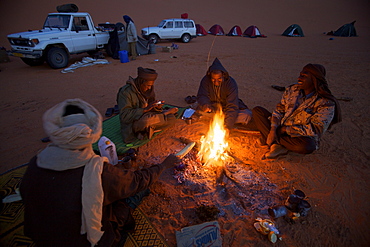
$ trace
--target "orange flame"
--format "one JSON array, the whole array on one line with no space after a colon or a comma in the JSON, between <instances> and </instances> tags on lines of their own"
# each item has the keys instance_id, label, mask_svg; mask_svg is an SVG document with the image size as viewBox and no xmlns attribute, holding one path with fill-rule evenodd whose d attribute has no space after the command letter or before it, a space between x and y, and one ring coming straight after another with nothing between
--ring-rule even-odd
<instances>
[{"instance_id":1,"label":"orange flame","mask_svg":"<svg viewBox=\"0 0 370 247\"><path fill-rule=\"evenodd\" d=\"M228 156L226 152L228 148L228 144L226 140L227 136L227 132L224 126L224 115L221 109L215 115L211 124L208 132L206 136L202 136L200 140L201 144L201 147L199 151L198 155L205 164L205 165L210 164L223 164L225 160L226 160Z\"/></svg>"}]
</instances>

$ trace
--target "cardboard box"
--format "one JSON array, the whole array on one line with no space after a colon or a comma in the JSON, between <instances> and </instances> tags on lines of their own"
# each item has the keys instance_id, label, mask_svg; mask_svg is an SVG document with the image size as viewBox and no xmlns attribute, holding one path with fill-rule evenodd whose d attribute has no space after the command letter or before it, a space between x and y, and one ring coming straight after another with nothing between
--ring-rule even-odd
<instances>
[{"instance_id":1,"label":"cardboard box","mask_svg":"<svg viewBox=\"0 0 370 247\"><path fill-rule=\"evenodd\" d=\"M218 247L222 247L222 240L220 232L220 228L217 221L213 221L211 222L207 222L197 225L182 228L180 232L176 230L176 235L177 247L186 247L193 246L198 247L207 246Z\"/></svg>"},{"instance_id":2,"label":"cardboard box","mask_svg":"<svg viewBox=\"0 0 370 247\"><path fill-rule=\"evenodd\" d=\"M162 52L172 52L172 47L168 46L166 47L162 47Z\"/></svg>"}]
</instances>

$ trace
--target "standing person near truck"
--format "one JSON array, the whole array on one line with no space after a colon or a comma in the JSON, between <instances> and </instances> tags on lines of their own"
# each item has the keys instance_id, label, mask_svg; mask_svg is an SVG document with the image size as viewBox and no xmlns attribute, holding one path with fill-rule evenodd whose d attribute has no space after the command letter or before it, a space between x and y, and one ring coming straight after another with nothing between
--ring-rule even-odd
<instances>
[{"instance_id":1,"label":"standing person near truck","mask_svg":"<svg viewBox=\"0 0 370 247\"><path fill-rule=\"evenodd\" d=\"M129 53L131 56L131 60L136 60L137 54L136 50L137 36L136 27L133 21L128 15L124 15L123 18L127 25L126 26L126 39L128 43L129 49Z\"/></svg>"}]
</instances>

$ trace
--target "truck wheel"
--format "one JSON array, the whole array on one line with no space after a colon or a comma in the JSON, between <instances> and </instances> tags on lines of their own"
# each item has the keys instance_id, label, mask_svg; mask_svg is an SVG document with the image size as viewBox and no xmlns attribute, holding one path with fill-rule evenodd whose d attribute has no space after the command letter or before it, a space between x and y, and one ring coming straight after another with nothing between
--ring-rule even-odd
<instances>
[{"instance_id":1,"label":"truck wheel","mask_svg":"<svg viewBox=\"0 0 370 247\"><path fill-rule=\"evenodd\" d=\"M188 43L191 39L190 35L188 34L183 34L181 38L182 42L184 43Z\"/></svg>"},{"instance_id":2,"label":"truck wheel","mask_svg":"<svg viewBox=\"0 0 370 247\"><path fill-rule=\"evenodd\" d=\"M159 39L159 38L156 34L153 34L149 35L149 40L153 40L151 41L155 44L158 43Z\"/></svg>"},{"instance_id":3,"label":"truck wheel","mask_svg":"<svg viewBox=\"0 0 370 247\"><path fill-rule=\"evenodd\" d=\"M21 58L22 61L26 64L30 66L39 66L43 64L45 62L44 59L40 58L36 59L28 58Z\"/></svg>"},{"instance_id":4,"label":"truck wheel","mask_svg":"<svg viewBox=\"0 0 370 247\"><path fill-rule=\"evenodd\" d=\"M68 60L69 58L67 53L64 49L56 47L53 47L49 49L47 53L47 60L46 60L49 66L54 69L63 68L67 66L68 64Z\"/></svg>"}]
</instances>

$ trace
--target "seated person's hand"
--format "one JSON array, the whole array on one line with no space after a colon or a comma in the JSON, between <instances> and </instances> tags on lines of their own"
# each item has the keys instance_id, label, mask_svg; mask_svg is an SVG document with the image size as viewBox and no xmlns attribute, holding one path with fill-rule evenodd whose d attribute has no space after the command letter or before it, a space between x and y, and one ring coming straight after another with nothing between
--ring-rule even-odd
<instances>
[{"instance_id":1,"label":"seated person's hand","mask_svg":"<svg viewBox=\"0 0 370 247\"><path fill-rule=\"evenodd\" d=\"M147 107L145 108L144 109L144 113L147 112L151 111L154 108L158 110L162 110L161 109L163 106L164 101L156 101L149 103Z\"/></svg>"},{"instance_id":2,"label":"seated person's hand","mask_svg":"<svg viewBox=\"0 0 370 247\"><path fill-rule=\"evenodd\" d=\"M177 165L181 162L181 159L174 155L175 154L171 154L161 163L167 168L165 169L173 167Z\"/></svg>"},{"instance_id":3,"label":"seated person's hand","mask_svg":"<svg viewBox=\"0 0 370 247\"><path fill-rule=\"evenodd\" d=\"M161 110L163 106L165 101L161 100L163 101L155 101L154 106L155 109L159 111L160 110Z\"/></svg>"},{"instance_id":4,"label":"seated person's hand","mask_svg":"<svg viewBox=\"0 0 370 247\"><path fill-rule=\"evenodd\" d=\"M284 126L280 128L280 132L281 134L285 134L286 132L286 126Z\"/></svg>"},{"instance_id":5,"label":"seated person's hand","mask_svg":"<svg viewBox=\"0 0 370 247\"><path fill-rule=\"evenodd\" d=\"M208 113L212 112L212 109L208 107L206 107L204 111L204 112Z\"/></svg>"},{"instance_id":6,"label":"seated person's hand","mask_svg":"<svg viewBox=\"0 0 370 247\"><path fill-rule=\"evenodd\" d=\"M165 115L171 114L175 114L178 110L178 108L174 107L175 108L171 108L164 112Z\"/></svg>"},{"instance_id":7,"label":"seated person's hand","mask_svg":"<svg viewBox=\"0 0 370 247\"><path fill-rule=\"evenodd\" d=\"M266 143L269 147L270 146L276 142L277 140L277 134L275 129L271 129L267 137Z\"/></svg>"},{"instance_id":8,"label":"seated person's hand","mask_svg":"<svg viewBox=\"0 0 370 247\"><path fill-rule=\"evenodd\" d=\"M211 106L207 105L204 105L199 108L204 112L208 113L212 112L212 110Z\"/></svg>"}]
</instances>

